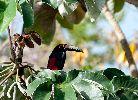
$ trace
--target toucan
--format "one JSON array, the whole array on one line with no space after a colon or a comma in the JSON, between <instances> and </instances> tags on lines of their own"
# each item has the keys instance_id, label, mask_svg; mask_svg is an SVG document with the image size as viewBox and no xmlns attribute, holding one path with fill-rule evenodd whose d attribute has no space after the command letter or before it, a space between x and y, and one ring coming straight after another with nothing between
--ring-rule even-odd
<instances>
[{"instance_id":1,"label":"toucan","mask_svg":"<svg viewBox=\"0 0 138 100\"><path fill-rule=\"evenodd\" d=\"M79 48L72 45L64 44L60 44L56 46L53 50L49 57L48 64L47 63L47 68L51 70L62 70L63 69L66 58L66 51L70 51L83 52L83 50Z\"/></svg>"}]
</instances>

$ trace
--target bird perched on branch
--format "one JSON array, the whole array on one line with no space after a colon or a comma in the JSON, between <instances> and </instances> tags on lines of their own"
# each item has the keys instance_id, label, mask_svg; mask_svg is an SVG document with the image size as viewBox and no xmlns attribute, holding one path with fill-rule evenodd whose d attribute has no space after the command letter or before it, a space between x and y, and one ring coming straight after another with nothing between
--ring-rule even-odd
<instances>
[{"instance_id":1,"label":"bird perched on branch","mask_svg":"<svg viewBox=\"0 0 138 100\"><path fill-rule=\"evenodd\" d=\"M71 45L65 44L60 44L56 46L49 57L49 59L48 63L47 68L53 70L62 70L63 69L66 58L66 51L70 51L83 52L82 49L79 48Z\"/></svg>"}]
</instances>

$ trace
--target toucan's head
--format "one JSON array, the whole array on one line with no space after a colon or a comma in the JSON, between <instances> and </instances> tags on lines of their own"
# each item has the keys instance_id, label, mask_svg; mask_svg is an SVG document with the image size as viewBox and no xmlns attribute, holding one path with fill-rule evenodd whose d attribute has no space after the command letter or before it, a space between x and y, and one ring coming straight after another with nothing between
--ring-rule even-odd
<instances>
[{"instance_id":1,"label":"toucan's head","mask_svg":"<svg viewBox=\"0 0 138 100\"><path fill-rule=\"evenodd\" d=\"M60 44L58 45L54 48L53 52L63 52L70 51L83 52L82 49L79 48L72 45L64 44Z\"/></svg>"},{"instance_id":2,"label":"toucan's head","mask_svg":"<svg viewBox=\"0 0 138 100\"><path fill-rule=\"evenodd\" d=\"M56 46L49 57L47 68L51 69L52 70L62 70L63 69L66 58L66 51L70 51L83 52L82 49L79 48L71 45L65 44L60 44Z\"/></svg>"}]
</instances>

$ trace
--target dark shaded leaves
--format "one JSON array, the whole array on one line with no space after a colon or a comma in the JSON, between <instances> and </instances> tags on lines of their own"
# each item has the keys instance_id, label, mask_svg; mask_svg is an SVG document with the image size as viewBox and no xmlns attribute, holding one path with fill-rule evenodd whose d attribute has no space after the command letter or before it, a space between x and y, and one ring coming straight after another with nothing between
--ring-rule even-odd
<instances>
[{"instance_id":1,"label":"dark shaded leaves","mask_svg":"<svg viewBox=\"0 0 138 100\"><path fill-rule=\"evenodd\" d=\"M110 80L112 80L114 76L118 76L125 75L124 72L121 71L121 70L114 68L109 68L105 70L104 70L103 74Z\"/></svg>"},{"instance_id":2,"label":"dark shaded leaves","mask_svg":"<svg viewBox=\"0 0 138 100\"><path fill-rule=\"evenodd\" d=\"M38 43L36 44L41 45L41 39L38 33L33 31L31 31L30 34L35 43Z\"/></svg>"},{"instance_id":3,"label":"dark shaded leaves","mask_svg":"<svg viewBox=\"0 0 138 100\"><path fill-rule=\"evenodd\" d=\"M34 8L35 10L34 9L35 15L35 19L33 27L33 30L37 32L41 36L42 40L43 43L50 44L50 43L52 40L55 33L55 26L56 28L55 23L55 17L57 12L58 11L54 9L50 6L46 4L39 5L41 4L37 3L36 4Z\"/></svg>"},{"instance_id":4,"label":"dark shaded leaves","mask_svg":"<svg viewBox=\"0 0 138 100\"><path fill-rule=\"evenodd\" d=\"M114 4L114 13L116 13L120 11L120 9L121 11L124 5L125 1L126 0L113 0Z\"/></svg>"},{"instance_id":5,"label":"dark shaded leaves","mask_svg":"<svg viewBox=\"0 0 138 100\"><path fill-rule=\"evenodd\" d=\"M21 6L23 17L24 24L24 28L27 28L32 26L34 22L34 13L32 8L30 4L25 1L25 2L22 3Z\"/></svg>"}]
</instances>

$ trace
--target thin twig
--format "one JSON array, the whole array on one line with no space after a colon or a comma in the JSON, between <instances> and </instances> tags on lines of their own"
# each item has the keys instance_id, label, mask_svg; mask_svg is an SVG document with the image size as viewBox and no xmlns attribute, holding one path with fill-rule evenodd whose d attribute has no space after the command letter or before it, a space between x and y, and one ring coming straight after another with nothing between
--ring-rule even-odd
<instances>
[{"instance_id":1,"label":"thin twig","mask_svg":"<svg viewBox=\"0 0 138 100\"><path fill-rule=\"evenodd\" d=\"M11 53L11 58L14 62L15 58L15 52L13 46L11 35L10 31L10 27L8 27L8 32L9 38L9 42Z\"/></svg>"},{"instance_id":2,"label":"thin twig","mask_svg":"<svg viewBox=\"0 0 138 100\"><path fill-rule=\"evenodd\" d=\"M54 91L55 93L54 88L54 84L52 82L52 86L51 97L52 100L55 100L54 95Z\"/></svg>"},{"instance_id":3,"label":"thin twig","mask_svg":"<svg viewBox=\"0 0 138 100\"><path fill-rule=\"evenodd\" d=\"M6 78L3 78L5 79L0 82L0 86L9 78L14 74L13 70Z\"/></svg>"},{"instance_id":4,"label":"thin twig","mask_svg":"<svg viewBox=\"0 0 138 100\"><path fill-rule=\"evenodd\" d=\"M104 16L105 14L106 19L107 19L114 29L116 35L121 44L122 47L125 52L125 55L129 64L129 66L131 74L132 75L136 77L138 76L138 74L136 64L133 57L132 53L129 47L129 45L126 38L119 25L110 11L107 6L106 4L103 8L103 11L102 9Z\"/></svg>"},{"instance_id":5,"label":"thin twig","mask_svg":"<svg viewBox=\"0 0 138 100\"><path fill-rule=\"evenodd\" d=\"M17 93L16 89L17 89L15 85L14 87L13 98L13 100L16 100L16 91Z\"/></svg>"},{"instance_id":6,"label":"thin twig","mask_svg":"<svg viewBox=\"0 0 138 100\"><path fill-rule=\"evenodd\" d=\"M11 98L11 94L10 93L12 89L17 83L15 82L13 83L12 84L9 88L7 92L7 97L10 98Z\"/></svg>"},{"instance_id":7,"label":"thin twig","mask_svg":"<svg viewBox=\"0 0 138 100\"><path fill-rule=\"evenodd\" d=\"M2 79L2 78L7 76L8 74L9 76L9 72L6 73L0 76L0 79Z\"/></svg>"},{"instance_id":8,"label":"thin twig","mask_svg":"<svg viewBox=\"0 0 138 100\"><path fill-rule=\"evenodd\" d=\"M8 27L8 29L9 41L10 49L12 50L13 49L11 36L10 31L10 27Z\"/></svg>"},{"instance_id":9,"label":"thin twig","mask_svg":"<svg viewBox=\"0 0 138 100\"><path fill-rule=\"evenodd\" d=\"M138 0L127 0L125 1L136 6L138 6Z\"/></svg>"},{"instance_id":10,"label":"thin twig","mask_svg":"<svg viewBox=\"0 0 138 100\"><path fill-rule=\"evenodd\" d=\"M7 77L6 77L0 82L0 86L9 78L15 73L16 69L16 65L15 64L12 70Z\"/></svg>"}]
</instances>

